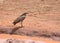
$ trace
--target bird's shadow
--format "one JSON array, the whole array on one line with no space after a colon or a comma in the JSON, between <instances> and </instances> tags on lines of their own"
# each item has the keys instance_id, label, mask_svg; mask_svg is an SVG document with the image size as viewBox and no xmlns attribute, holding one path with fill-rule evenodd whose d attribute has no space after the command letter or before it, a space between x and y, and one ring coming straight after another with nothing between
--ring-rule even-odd
<instances>
[{"instance_id":1,"label":"bird's shadow","mask_svg":"<svg viewBox=\"0 0 60 43\"><path fill-rule=\"evenodd\" d=\"M11 32L10 34L14 34L14 32L21 28L24 28L19 26L18 27L14 27Z\"/></svg>"}]
</instances>

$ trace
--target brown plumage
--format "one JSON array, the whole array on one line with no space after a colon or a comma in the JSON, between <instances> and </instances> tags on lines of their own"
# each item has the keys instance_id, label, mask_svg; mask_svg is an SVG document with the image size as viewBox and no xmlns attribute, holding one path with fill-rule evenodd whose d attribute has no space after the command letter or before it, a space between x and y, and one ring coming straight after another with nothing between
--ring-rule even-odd
<instances>
[{"instance_id":1,"label":"brown plumage","mask_svg":"<svg viewBox=\"0 0 60 43\"><path fill-rule=\"evenodd\" d=\"M21 26L23 26L22 23L25 18L26 18L26 14L27 14L29 13L24 13L20 16L15 20L14 20L13 24L15 25L20 22L21 22Z\"/></svg>"}]
</instances>

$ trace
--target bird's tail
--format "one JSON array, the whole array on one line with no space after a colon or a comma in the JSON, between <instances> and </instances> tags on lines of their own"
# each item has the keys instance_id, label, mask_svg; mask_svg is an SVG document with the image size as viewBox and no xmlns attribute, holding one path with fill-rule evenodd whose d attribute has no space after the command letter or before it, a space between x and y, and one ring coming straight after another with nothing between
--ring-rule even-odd
<instances>
[{"instance_id":1,"label":"bird's tail","mask_svg":"<svg viewBox=\"0 0 60 43\"><path fill-rule=\"evenodd\" d=\"M13 21L13 25L16 25L15 21L14 23Z\"/></svg>"}]
</instances>

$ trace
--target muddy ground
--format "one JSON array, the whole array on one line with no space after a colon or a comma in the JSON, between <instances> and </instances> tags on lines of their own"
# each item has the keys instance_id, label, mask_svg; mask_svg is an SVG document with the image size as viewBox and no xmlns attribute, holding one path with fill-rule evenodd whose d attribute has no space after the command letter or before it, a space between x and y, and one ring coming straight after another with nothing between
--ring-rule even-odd
<instances>
[{"instance_id":1,"label":"muddy ground","mask_svg":"<svg viewBox=\"0 0 60 43\"><path fill-rule=\"evenodd\" d=\"M5 28L1 27L0 30L0 34L4 34L17 35L27 36L34 37L40 37L51 38L53 40L60 41L60 33L56 32L51 32L44 30L37 30L39 29L35 30L37 29L28 30L32 28L25 28L27 27L22 28L19 26L17 27L11 27L13 28L7 27L3 27Z\"/></svg>"}]
</instances>

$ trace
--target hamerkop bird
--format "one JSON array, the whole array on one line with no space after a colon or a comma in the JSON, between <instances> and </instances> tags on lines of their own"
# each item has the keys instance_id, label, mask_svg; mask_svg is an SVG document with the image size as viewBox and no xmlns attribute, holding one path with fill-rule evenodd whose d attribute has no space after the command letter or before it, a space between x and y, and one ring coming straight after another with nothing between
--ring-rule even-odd
<instances>
[{"instance_id":1,"label":"hamerkop bird","mask_svg":"<svg viewBox=\"0 0 60 43\"><path fill-rule=\"evenodd\" d=\"M29 14L27 13L23 13L23 14L19 16L16 20L14 20L13 24L15 25L20 22L21 22L21 27L23 27L22 23L25 18L26 18L26 14Z\"/></svg>"}]
</instances>

